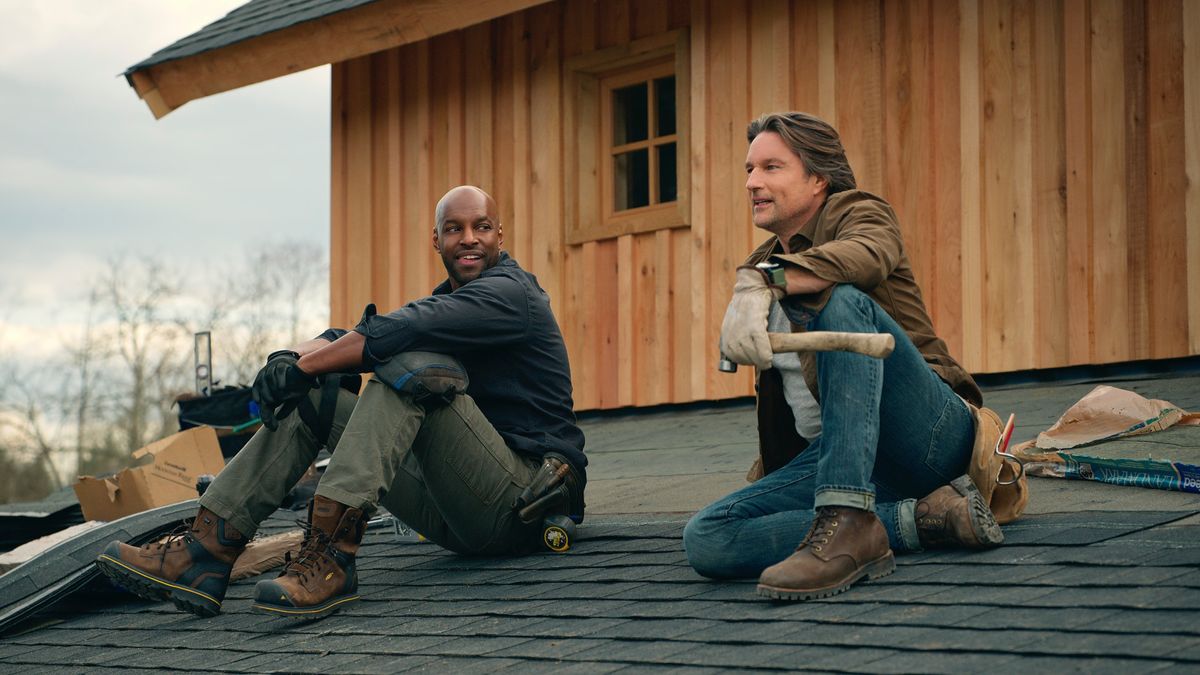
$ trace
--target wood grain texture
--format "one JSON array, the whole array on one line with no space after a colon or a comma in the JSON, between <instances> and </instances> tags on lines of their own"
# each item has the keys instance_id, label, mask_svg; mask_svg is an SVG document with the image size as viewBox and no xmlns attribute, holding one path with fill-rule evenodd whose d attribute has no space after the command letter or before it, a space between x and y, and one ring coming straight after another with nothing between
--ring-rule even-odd
<instances>
[{"instance_id":1,"label":"wood grain texture","mask_svg":"<svg viewBox=\"0 0 1200 675\"><path fill-rule=\"evenodd\" d=\"M1184 90L1184 141L1187 184L1185 199L1186 229L1187 302L1185 306L1177 309L1188 314L1188 338L1187 353L1200 353L1200 3L1184 2L1183 7L1182 33L1184 37L1183 73L1182 78Z\"/></svg>"},{"instance_id":2,"label":"wood grain texture","mask_svg":"<svg viewBox=\"0 0 1200 675\"><path fill-rule=\"evenodd\" d=\"M393 306L424 295L445 273L430 247L434 202L452 185L469 181L490 190L500 204L507 248L547 288L567 342L579 409L610 408L746 396L753 392L749 368L731 377L715 370L717 334L738 263L765 236L751 225L744 193L745 125L765 110L802 109L836 121L861 187L880 193L896 207L910 260L938 332L971 371L1000 371L1200 354L1200 84L1200 9L1186 0L957 0L669 0L560 0L333 67L331 86L331 313L336 324L352 324L368 299ZM664 37L677 28L686 31L686 166L680 187L689 197L685 227L570 244L564 233L577 208L564 168L587 129L572 125L566 65L603 49Z\"/></svg>"},{"instance_id":3,"label":"wood grain texture","mask_svg":"<svg viewBox=\"0 0 1200 675\"><path fill-rule=\"evenodd\" d=\"M1185 126L1184 31L1184 9L1182 0L1166 0L1146 3L1145 34L1155 38L1145 43L1146 57L1145 123L1142 128L1148 135L1145 144L1145 245L1145 310L1148 348L1146 356L1156 358L1188 352L1188 272L1187 245L1188 233L1186 148L1200 140L1188 134Z\"/></svg>"},{"instance_id":4,"label":"wood grain texture","mask_svg":"<svg viewBox=\"0 0 1200 675\"><path fill-rule=\"evenodd\" d=\"M1146 183L1147 157L1146 141L1148 137L1146 122L1146 0L1126 0L1122 5L1123 61L1125 175L1127 179L1124 214L1128 317L1129 355L1136 360L1149 357L1148 334L1149 305L1147 295L1147 187Z\"/></svg>"},{"instance_id":5,"label":"wood grain texture","mask_svg":"<svg viewBox=\"0 0 1200 675\"><path fill-rule=\"evenodd\" d=\"M1069 335L1067 364L1091 363L1094 359L1096 304L1092 289L1093 267L1093 217L1092 116L1090 0L1064 0L1064 94L1065 118L1071 121L1064 129L1067 176L1066 206L1067 220L1067 287L1072 319L1068 328Z\"/></svg>"},{"instance_id":6,"label":"wood grain texture","mask_svg":"<svg viewBox=\"0 0 1200 675\"><path fill-rule=\"evenodd\" d=\"M984 260L982 256L982 223L980 206L981 180L981 163L980 114L982 109L979 85L981 67L979 11L977 0L960 0L959 6L961 19L959 68L960 100L961 195L961 253L962 257L961 290L964 308L975 307L975 311L962 311L963 348L961 353L967 368L980 369L984 361L983 338L983 290Z\"/></svg>"},{"instance_id":7,"label":"wood grain texture","mask_svg":"<svg viewBox=\"0 0 1200 675\"><path fill-rule=\"evenodd\" d=\"M1129 178L1126 169L1125 100L1123 8L1118 2L1093 2L1090 20L1092 35L1091 73L1092 93L1092 167L1095 186L1092 194L1093 210L1093 265L1092 292L1096 309L1104 318L1104 330L1095 330L1095 359L1104 362L1119 360L1131 354L1130 328L1131 314L1128 302L1128 261L1125 254L1127 241L1126 205Z\"/></svg>"},{"instance_id":8,"label":"wood grain texture","mask_svg":"<svg viewBox=\"0 0 1200 675\"><path fill-rule=\"evenodd\" d=\"M1032 27L1033 105L1031 109L1033 160L1031 176L1033 192L1033 270L1036 292L1034 300L1034 362L1038 368L1069 363L1070 326L1073 318L1063 308L1070 307L1071 296L1068 278L1069 263L1066 218L1066 171L1063 61L1062 57L1063 13L1061 2L1034 2Z\"/></svg>"}]
</instances>

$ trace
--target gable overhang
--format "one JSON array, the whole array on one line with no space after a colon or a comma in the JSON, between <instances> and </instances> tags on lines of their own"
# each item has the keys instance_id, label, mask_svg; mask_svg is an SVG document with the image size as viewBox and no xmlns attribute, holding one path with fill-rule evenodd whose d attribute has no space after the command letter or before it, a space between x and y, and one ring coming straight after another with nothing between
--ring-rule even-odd
<instances>
[{"instance_id":1,"label":"gable overhang","mask_svg":"<svg viewBox=\"0 0 1200 675\"><path fill-rule=\"evenodd\" d=\"M205 51L144 66L135 66L124 74L129 82L157 119L190 101L263 81L413 43L523 10L547 2L543 0L380 0L361 6L313 19Z\"/></svg>"}]
</instances>

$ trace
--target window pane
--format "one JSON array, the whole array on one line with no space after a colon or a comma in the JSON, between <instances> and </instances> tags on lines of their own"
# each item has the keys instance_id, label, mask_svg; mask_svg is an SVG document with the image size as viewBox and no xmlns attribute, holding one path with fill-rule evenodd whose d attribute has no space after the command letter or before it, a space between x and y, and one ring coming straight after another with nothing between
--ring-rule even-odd
<instances>
[{"instance_id":1,"label":"window pane","mask_svg":"<svg viewBox=\"0 0 1200 675\"><path fill-rule=\"evenodd\" d=\"M613 147L628 143L646 140L648 136L648 83L644 82L635 85L613 90Z\"/></svg>"},{"instance_id":2,"label":"window pane","mask_svg":"<svg viewBox=\"0 0 1200 675\"><path fill-rule=\"evenodd\" d=\"M657 120L657 129L656 136L676 134L675 75L654 79L654 90Z\"/></svg>"},{"instance_id":3,"label":"window pane","mask_svg":"<svg viewBox=\"0 0 1200 675\"><path fill-rule=\"evenodd\" d=\"M656 147L658 168L658 187L659 203L677 201L677 176L676 143L668 143Z\"/></svg>"},{"instance_id":4,"label":"window pane","mask_svg":"<svg viewBox=\"0 0 1200 675\"><path fill-rule=\"evenodd\" d=\"M649 205L649 156L648 149L640 149L630 152L620 154L614 157L614 207L616 211L620 211Z\"/></svg>"}]
</instances>

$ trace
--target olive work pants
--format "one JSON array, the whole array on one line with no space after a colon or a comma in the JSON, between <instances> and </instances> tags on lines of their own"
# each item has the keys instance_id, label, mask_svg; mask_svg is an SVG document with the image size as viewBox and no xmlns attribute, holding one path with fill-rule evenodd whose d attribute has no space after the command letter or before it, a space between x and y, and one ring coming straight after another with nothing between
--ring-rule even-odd
<instances>
[{"instance_id":1,"label":"olive work pants","mask_svg":"<svg viewBox=\"0 0 1200 675\"><path fill-rule=\"evenodd\" d=\"M315 493L369 513L379 504L428 539L452 551L465 554L500 555L530 551L540 543L538 524L522 525L510 506L533 478L541 462L510 450L470 396L460 394L448 405L426 408L372 377L359 397L340 390L328 445L335 450ZM199 503L250 537L277 507L315 459L320 444L295 411L280 422L275 432L261 428L215 479ZM312 398L316 406L320 391L313 391Z\"/></svg>"}]
</instances>

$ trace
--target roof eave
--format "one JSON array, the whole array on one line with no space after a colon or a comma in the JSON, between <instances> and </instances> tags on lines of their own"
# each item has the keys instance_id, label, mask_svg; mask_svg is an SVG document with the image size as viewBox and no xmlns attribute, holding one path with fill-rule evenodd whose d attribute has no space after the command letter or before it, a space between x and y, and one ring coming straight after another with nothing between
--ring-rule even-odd
<instances>
[{"instance_id":1,"label":"roof eave","mask_svg":"<svg viewBox=\"0 0 1200 675\"><path fill-rule=\"evenodd\" d=\"M291 26L197 54L128 70L126 79L156 118L160 118L190 101L327 64L339 62L413 43L542 4L549 0L480 0L464 4L456 0L392 0L372 3Z\"/></svg>"}]
</instances>

